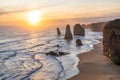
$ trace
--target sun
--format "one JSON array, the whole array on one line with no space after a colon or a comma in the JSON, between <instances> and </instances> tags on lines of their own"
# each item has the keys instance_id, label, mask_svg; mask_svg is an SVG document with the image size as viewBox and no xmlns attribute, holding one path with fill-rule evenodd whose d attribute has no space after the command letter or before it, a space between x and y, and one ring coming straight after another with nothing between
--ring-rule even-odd
<instances>
[{"instance_id":1,"label":"sun","mask_svg":"<svg viewBox=\"0 0 120 80\"><path fill-rule=\"evenodd\" d=\"M27 20L32 24L37 24L42 20L41 15L42 17L42 12L38 11L30 11L32 12L28 12L27 15Z\"/></svg>"}]
</instances>

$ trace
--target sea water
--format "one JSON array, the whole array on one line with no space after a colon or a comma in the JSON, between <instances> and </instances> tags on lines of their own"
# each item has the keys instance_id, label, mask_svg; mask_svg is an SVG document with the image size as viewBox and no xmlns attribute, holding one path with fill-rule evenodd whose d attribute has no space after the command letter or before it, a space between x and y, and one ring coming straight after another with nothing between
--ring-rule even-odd
<instances>
[{"instance_id":1,"label":"sea water","mask_svg":"<svg viewBox=\"0 0 120 80\"><path fill-rule=\"evenodd\" d=\"M27 79L36 80L65 80L79 73L79 71L77 67L78 62L80 61L77 55L84 52L87 52L93 49L93 45L99 43L99 40L97 40L102 38L102 33L100 32L92 32L91 30L87 29L85 31L85 37L77 36L75 36L73 40L69 41L67 41L64 39L65 27L64 28L60 28L62 33L62 35L61 36L57 36L56 33L56 28L43 31L29 31L21 30L17 28L12 28L0 27L0 80L29 80ZM70 54L58 57L50 56L46 56L45 53L51 51L59 52L58 51L66 52L70 53ZM76 40L77 39L81 39L83 44L81 47L77 47L75 42ZM58 44L59 46L59 47L57 46Z\"/></svg>"}]
</instances>

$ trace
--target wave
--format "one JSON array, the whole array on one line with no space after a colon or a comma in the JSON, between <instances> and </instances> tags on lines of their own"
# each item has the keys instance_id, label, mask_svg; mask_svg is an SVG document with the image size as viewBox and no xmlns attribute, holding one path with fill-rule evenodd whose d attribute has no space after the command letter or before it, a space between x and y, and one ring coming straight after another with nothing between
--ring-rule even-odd
<instances>
[{"instance_id":1,"label":"wave","mask_svg":"<svg viewBox=\"0 0 120 80\"><path fill-rule=\"evenodd\" d=\"M65 80L79 73L79 70L77 69L77 65L79 61L79 59L77 56L78 54L89 51L92 49L93 49L93 45L99 43L98 39L101 39L102 37L102 33L98 32L92 32L92 31L87 29L86 32L86 36L84 37L78 37L80 36L75 37L72 41L68 42L62 38L64 38L64 35L62 35L58 37L55 35L56 33L55 31L37 32L33 33L29 33L29 36L23 32L19 33L19 35L17 35L17 39L15 34L12 35L12 38L10 37L4 39L0 39L0 79L7 80L22 80L26 79L41 80L43 79L48 80ZM51 56L47 56L43 53L49 52L50 51L59 51L71 53L69 54L64 56L58 57ZM83 44L84 45L80 47L76 47L76 42L75 44L76 39L81 39ZM1 37L4 35L0 35ZM6 34L8 34L7 32ZM59 48L58 46L59 44Z\"/></svg>"}]
</instances>

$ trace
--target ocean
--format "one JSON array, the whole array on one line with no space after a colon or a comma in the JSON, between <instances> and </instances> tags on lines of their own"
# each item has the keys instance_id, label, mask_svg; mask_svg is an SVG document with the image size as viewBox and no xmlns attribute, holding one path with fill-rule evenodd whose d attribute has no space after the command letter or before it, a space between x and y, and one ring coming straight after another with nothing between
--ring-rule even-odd
<instances>
[{"instance_id":1,"label":"ocean","mask_svg":"<svg viewBox=\"0 0 120 80\"><path fill-rule=\"evenodd\" d=\"M84 37L80 36L74 36L74 39L70 41L65 40L64 37L65 31L65 27L60 27L61 32L62 34L61 36L57 36L56 27L51 29L47 29L42 31L27 31L22 29L9 27L3 27L0 27L0 80L44 80L65 80L79 73L80 72L77 67L78 62L80 61L77 55L83 53L83 52L87 52L93 49L93 45L96 44L97 44L101 41L98 40L102 38L102 33L100 32L93 32L89 29L86 29L85 31L85 35ZM70 53L70 54L58 57L48 55L45 55L46 52L50 52L51 51L59 52L58 51L66 52ZM81 47L77 47L75 42L76 40L77 39L81 39L83 44ZM59 47L57 46L58 44L59 46Z\"/></svg>"}]
</instances>

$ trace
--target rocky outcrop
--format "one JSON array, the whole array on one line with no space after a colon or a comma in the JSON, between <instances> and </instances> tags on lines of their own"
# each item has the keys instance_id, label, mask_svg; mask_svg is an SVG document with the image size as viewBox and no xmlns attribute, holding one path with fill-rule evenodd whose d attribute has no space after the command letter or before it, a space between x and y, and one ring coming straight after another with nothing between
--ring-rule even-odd
<instances>
[{"instance_id":1,"label":"rocky outcrop","mask_svg":"<svg viewBox=\"0 0 120 80\"><path fill-rule=\"evenodd\" d=\"M56 53L56 52L51 51L47 53L44 54L49 55L56 56L57 57L69 54L69 53L64 52L60 52Z\"/></svg>"},{"instance_id":2,"label":"rocky outcrop","mask_svg":"<svg viewBox=\"0 0 120 80\"><path fill-rule=\"evenodd\" d=\"M102 32L104 27L107 23L108 22L100 22L96 23L88 24L88 28L89 26L91 30L94 31L98 32Z\"/></svg>"},{"instance_id":3,"label":"rocky outcrop","mask_svg":"<svg viewBox=\"0 0 120 80\"><path fill-rule=\"evenodd\" d=\"M88 28L86 24L82 24L80 25L84 28Z\"/></svg>"},{"instance_id":4,"label":"rocky outcrop","mask_svg":"<svg viewBox=\"0 0 120 80\"><path fill-rule=\"evenodd\" d=\"M61 35L60 29L58 27L57 30L57 35Z\"/></svg>"},{"instance_id":5,"label":"rocky outcrop","mask_svg":"<svg viewBox=\"0 0 120 80\"><path fill-rule=\"evenodd\" d=\"M84 36L85 35L85 31L83 27L79 24L76 24L74 27L74 32L73 32L75 36Z\"/></svg>"},{"instance_id":6,"label":"rocky outcrop","mask_svg":"<svg viewBox=\"0 0 120 80\"><path fill-rule=\"evenodd\" d=\"M47 55L58 56L58 54L52 51L51 51L47 53L45 54Z\"/></svg>"},{"instance_id":7,"label":"rocky outcrop","mask_svg":"<svg viewBox=\"0 0 120 80\"><path fill-rule=\"evenodd\" d=\"M76 42L76 46L81 46L82 44L81 40L79 39L77 39Z\"/></svg>"},{"instance_id":8,"label":"rocky outcrop","mask_svg":"<svg viewBox=\"0 0 120 80\"><path fill-rule=\"evenodd\" d=\"M64 52L59 52L59 56L61 56L69 54L70 53Z\"/></svg>"},{"instance_id":9,"label":"rocky outcrop","mask_svg":"<svg viewBox=\"0 0 120 80\"><path fill-rule=\"evenodd\" d=\"M73 37L70 29L70 25L67 25L66 28L65 37L63 37L67 40L69 40L73 39Z\"/></svg>"},{"instance_id":10,"label":"rocky outcrop","mask_svg":"<svg viewBox=\"0 0 120 80\"><path fill-rule=\"evenodd\" d=\"M120 66L120 19L115 19L117 20L111 21L104 27L103 34L103 45L104 49L103 52L104 50L104 55L108 56L115 64L119 64Z\"/></svg>"}]
</instances>

